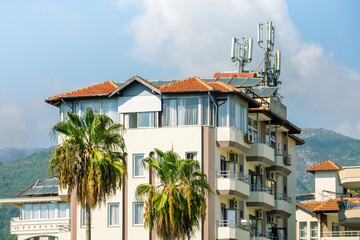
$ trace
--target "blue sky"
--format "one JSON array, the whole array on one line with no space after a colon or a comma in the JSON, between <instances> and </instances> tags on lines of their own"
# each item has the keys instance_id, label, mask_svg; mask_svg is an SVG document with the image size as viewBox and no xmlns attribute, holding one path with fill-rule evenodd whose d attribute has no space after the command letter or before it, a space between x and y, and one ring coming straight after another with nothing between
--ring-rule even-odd
<instances>
[{"instance_id":1,"label":"blue sky","mask_svg":"<svg viewBox=\"0 0 360 240\"><path fill-rule=\"evenodd\" d=\"M46 97L107 80L118 82L125 81L136 74L147 79L163 79L193 76L210 76L219 71L236 70L229 57L231 37L256 37L256 23L271 19L276 26L276 47L282 50L282 73L280 77L283 82L280 92L285 98L289 120L302 127L321 127L334 130L353 137L360 138L360 114L356 110L356 102L360 101L360 74L359 54L360 31L358 26L360 18L355 12L360 6L359 1L310 1L222 0L173 1L169 0L67 1L0 1L0 147L46 147L56 143L49 137L50 127L58 121L58 109L43 102ZM258 48L253 53L259 57L263 54Z\"/></svg>"}]
</instances>

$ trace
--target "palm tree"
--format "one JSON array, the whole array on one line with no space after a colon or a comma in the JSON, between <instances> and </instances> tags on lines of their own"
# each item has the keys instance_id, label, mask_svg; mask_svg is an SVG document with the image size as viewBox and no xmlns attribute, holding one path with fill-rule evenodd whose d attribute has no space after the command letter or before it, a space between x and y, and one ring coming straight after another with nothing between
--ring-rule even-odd
<instances>
[{"instance_id":1,"label":"palm tree","mask_svg":"<svg viewBox=\"0 0 360 240\"><path fill-rule=\"evenodd\" d=\"M160 181L155 184L142 184L137 187L136 192L137 199L145 202L144 225L149 228L150 232L154 231L159 238L164 240L173 239L189 239L195 230L199 228L201 221L205 220L206 212L206 194L212 193L210 187L207 181L207 176L201 172L198 161L190 159L182 160L173 150L163 153L160 149L155 149L155 152L160 159L149 157L143 160L144 166L154 172Z\"/></svg>"},{"instance_id":2,"label":"palm tree","mask_svg":"<svg viewBox=\"0 0 360 240\"><path fill-rule=\"evenodd\" d=\"M115 194L117 189L121 188L121 186L127 173L126 166L124 148L125 150L124 140L122 136L123 128L121 124L115 124L108 116L100 114L95 114L91 108L87 108L85 115L79 116L74 113L66 112L67 120L56 124L52 129L52 134L59 133L65 140L61 144L54 148L49 164L52 177L56 173L59 183L60 189L67 188L68 198L70 197L72 191L76 189L77 198L82 207L86 208L86 239L91 240L91 218L90 211L99 204L105 202L107 198Z\"/></svg>"}]
</instances>

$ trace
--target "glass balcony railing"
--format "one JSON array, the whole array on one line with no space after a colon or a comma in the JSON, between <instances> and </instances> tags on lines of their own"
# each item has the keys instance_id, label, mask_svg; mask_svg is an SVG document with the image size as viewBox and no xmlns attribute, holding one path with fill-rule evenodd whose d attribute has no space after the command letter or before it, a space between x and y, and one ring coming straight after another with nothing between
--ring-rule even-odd
<instances>
[{"instance_id":1,"label":"glass balcony railing","mask_svg":"<svg viewBox=\"0 0 360 240\"><path fill-rule=\"evenodd\" d=\"M219 178L224 178L235 179L241 181L245 183L248 183L248 178L247 176L237 172L228 170L224 170L226 171L218 171L216 172L216 176Z\"/></svg>"},{"instance_id":2,"label":"glass balcony railing","mask_svg":"<svg viewBox=\"0 0 360 240\"><path fill-rule=\"evenodd\" d=\"M293 202L292 201L291 197L290 197L283 193L276 193L275 196L275 200L283 200L289 203Z\"/></svg>"},{"instance_id":3,"label":"glass balcony railing","mask_svg":"<svg viewBox=\"0 0 360 240\"><path fill-rule=\"evenodd\" d=\"M259 192L266 192L272 195L276 194L275 193L275 189L273 188L271 188L263 184L251 184L250 191L254 192L258 191Z\"/></svg>"},{"instance_id":4,"label":"glass balcony railing","mask_svg":"<svg viewBox=\"0 0 360 240\"><path fill-rule=\"evenodd\" d=\"M227 227L240 228L244 230L248 231L248 229L246 225L240 224L242 223L237 221L231 220L217 220L216 223L217 226L220 227Z\"/></svg>"}]
</instances>

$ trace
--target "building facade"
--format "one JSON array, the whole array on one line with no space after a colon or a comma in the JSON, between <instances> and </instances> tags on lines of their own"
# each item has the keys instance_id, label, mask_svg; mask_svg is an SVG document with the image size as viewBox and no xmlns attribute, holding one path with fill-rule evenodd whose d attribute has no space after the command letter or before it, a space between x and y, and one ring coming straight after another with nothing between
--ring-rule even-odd
<instances>
[{"instance_id":1,"label":"building facade","mask_svg":"<svg viewBox=\"0 0 360 240\"><path fill-rule=\"evenodd\" d=\"M329 160L305 169L315 175L315 193L311 194L312 198L309 197L310 194L306 194L304 199L303 195L298 197L296 214L297 226L297 240L351 240L360 239L360 199L358 194L360 181L360 167L343 167Z\"/></svg>"},{"instance_id":2,"label":"building facade","mask_svg":"<svg viewBox=\"0 0 360 240\"><path fill-rule=\"evenodd\" d=\"M179 154L181 158L190 158L198 160L203 172L207 174L209 183L214 193L207 198L207 210L206 219L192 238L197 240L254 239L296 239L295 213L296 169L295 148L305 142L294 135L300 133L300 129L287 120L286 107L282 103L276 87L266 87L263 78L257 77L255 73L218 73L209 78L193 77L181 80L163 80L149 81L136 76L123 83L105 82L81 89L47 98L46 102L60 109L60 121L64 120L67 110L82 115L88 106L100 113L107 114L116 122L123 124L126 129L124 136L126 146L128 175L124 186L103 205L92 211L92 239L156 239L143 226L144 203L135 200L135 189L141 183L155 183L157 179L142 166L141 160L152 155L155 147L164 151L172 149ZM85 215L83 209L78 205L73 193L71 204L71 240L85 239ZM59 136L59 144L63 140Z\"/></svg>"}]
</instances>

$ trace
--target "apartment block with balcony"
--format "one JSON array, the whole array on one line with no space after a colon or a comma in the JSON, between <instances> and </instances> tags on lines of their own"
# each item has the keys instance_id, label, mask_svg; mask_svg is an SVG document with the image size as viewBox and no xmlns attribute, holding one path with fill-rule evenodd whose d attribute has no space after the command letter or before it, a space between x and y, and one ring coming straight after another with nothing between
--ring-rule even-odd
<instances>
[{"instance_id":1,"label":"apartment block with balcony","mask_svg":"<svg viewBox=\"0 0 360 240\"><path fill-rule=\"evenodd\" d=\"M155 239L143 226L144 204L135 200L135 188L142 183L154 183L158 180L142 166L141 161L144 157L153 156L154 147L165 151L173 148L182 158L191 158L199 161L203 172L207 174L210 185L214 193L207 200L207 218L192 239L219 240L242 239L295 239L295 171L296 166L295 147L305 142L294 135L302 131L286 119L286 108L281 102L275 87L264 86L264 79L253 73L230 72L232 73L218 73L209 78L193 77L181 80L148 80L135 76L122 83L108 81L85 88L47 98L46 102L60 109L60 120L64 121L66 110L82 115L88 106L100 113L107 114L116 122L123 124L126 129L124 136L127 154L128 176L123 188L103 206L93 210L92 235L93 239ZM71 204L72 213L71 218L71 240L85 239L85 219L81 208L73 198ZM59 144L63 140L60 135Z\"/></svg>"},{"instance_id":2,"label":"apartment block with balcony","mask_svg":"<svg viewBox=\"0 0 360 240\"><path fill-rule=\"evenodd\" d=\"M67 201L67 195L64 195L58 188L58 179L48 179L40 180L39 180L17 195L17 198L4 199L0 199L0 204L8 204L19 208L19 215L12 218L10 224L10 232L12 235L16 235L18 240L47 240L70 239L70 233L71 229L70 225L71 213L70 205Z\"/></svg>"},{"instance_id":3,"label":"apartment block with balcony","mask_svg":"<svg viewBox=\"0 0 360 240\"><path fill-rule=\"evenodd\" d=\"M315 193L311 194L305 194L305 196L298 196L296 216L297 222L297 239L302 240L351 240L360 239L360 199L357 192L359 189L356 183L360 174L356 172L360 167L343 167L329 160L306 169L306 170L315 175Z\"/></svg>"}]
</instances>

